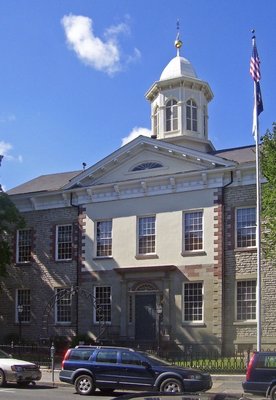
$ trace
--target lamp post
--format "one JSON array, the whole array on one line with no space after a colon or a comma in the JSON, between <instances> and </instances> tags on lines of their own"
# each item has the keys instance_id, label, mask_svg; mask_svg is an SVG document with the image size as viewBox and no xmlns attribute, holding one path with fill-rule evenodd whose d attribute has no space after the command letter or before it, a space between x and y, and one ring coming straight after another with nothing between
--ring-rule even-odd
<instances>
[{"instance_id":1,"label":"lamp post","mask_svg":"<svg viewBox=\"0 0 276 400\"><path fill-rule=\"evenodd\" d=\"M158 320L158 324L157 341L157 354L160 355L160 351L161 337L161 315L163 311L162 306L161 304L158 304L156 309Z\"/></svg>"},{"instance_id":2,"label":"lamp post","mask_svg":"<svg viewBox=\"0 0 276 400\"><path fill-rule=\"evenodd\" d=\"M18 305L17 307L18 315L19 331L19 344L21 344L22 334L22 319L23 307L24 309L23 305Z\"/></svg>"}]
</instances>

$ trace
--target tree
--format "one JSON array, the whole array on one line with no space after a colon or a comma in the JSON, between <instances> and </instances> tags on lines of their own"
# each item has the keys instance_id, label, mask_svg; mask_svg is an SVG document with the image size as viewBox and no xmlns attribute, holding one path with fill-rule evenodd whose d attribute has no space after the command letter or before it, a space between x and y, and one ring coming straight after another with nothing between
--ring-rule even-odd
<instances>
[{"instance_id":1,"label":"tree","mask_svg":"<svg viewBox=\"0 0 276 400\"><path fill-rule=\"evenodd\" d=\"M4 276L6 273L6 269L7 265L11 263L11 257L10 240L11 236L16 229L24 227L24 219L19 212L7 194L0 190L0 276Z\"/></svg>"},{"instance_id":2,"label":"tree","mask_svg":"<svg viewBox=\"0 0 276 400\"><path fill-rule=\"evenodd\" d=\"M272 260L276 258L276 123L274 122L272 126L272 131L267 130L266 134L261 139L262 144L261 149L261 163L262 175L266 178L267 182L262 187L262 213L263 229L263 247L266 257Z\"/></svg>"}]
</instances>

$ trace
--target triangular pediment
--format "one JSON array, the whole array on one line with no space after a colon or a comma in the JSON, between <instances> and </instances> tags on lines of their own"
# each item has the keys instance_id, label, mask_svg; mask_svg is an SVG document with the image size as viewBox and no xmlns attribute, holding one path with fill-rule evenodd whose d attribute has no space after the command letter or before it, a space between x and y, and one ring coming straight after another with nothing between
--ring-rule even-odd
<instances>
[{"instance_id":1,"label":"triangular pediment","mask_svg":"<svg viewBox=\"0 0 276 400\"><path fill-rule=\"evenodd\" d=\"M173 176L185 173L192 173L211 170L235 165L234 162L206 153L150 138L140 136L92 166L88 168L69 182L63 189L68 189L76 187L85 187L109 184L120 182L140 180L152 177Z\"/></svg>"}]
</instances>

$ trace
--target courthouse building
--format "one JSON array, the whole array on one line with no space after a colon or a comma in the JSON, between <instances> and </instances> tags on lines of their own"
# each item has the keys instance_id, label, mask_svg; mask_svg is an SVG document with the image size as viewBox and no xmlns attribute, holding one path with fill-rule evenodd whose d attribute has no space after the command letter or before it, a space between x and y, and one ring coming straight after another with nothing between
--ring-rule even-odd
<instances>
[{"instance_id":1,"label":"courthouse building","mask_svg":"<svg viewBox=\"0 0 276 400\"><path fill-rule=\"evenodd\" d=\"M140 136L84 170L40 176L9 191L9 196L26 219L26 227L15 233L13 247L13 263L8 268L8 276L2 279L0 294L0 343L20 332L21 340L32 341L88 336L90 340L150 349L157 346L168 351L207 349L225 353L256 348L257 327L256 314L256 190L255 146L217 150L209 139L208 122L208 105L214 96L207 82L198 77L192 64L179 54L181 42L176 41L176 55L163 70L159 79L146 91L146 98L150 104L152 137ZM262 346L273 348L276 344L275 297L274 290L276 271L267 264L262 270Z\"/></svg>"}]
</instances>

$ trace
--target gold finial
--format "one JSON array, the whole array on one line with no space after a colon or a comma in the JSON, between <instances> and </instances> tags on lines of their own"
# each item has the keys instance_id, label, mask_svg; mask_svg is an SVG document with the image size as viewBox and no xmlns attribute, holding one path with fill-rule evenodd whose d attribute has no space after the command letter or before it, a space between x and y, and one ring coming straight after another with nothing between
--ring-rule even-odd
<instances>
[{"instance_id":1,"label":"gold finial","mask_svg":"<svg viewBox=\"0 0 276 400\"><path fill-rule=\"evenodd\" d=\"M179 29L180 27L179 20L177 20L177 34L176 39L174 43L175 48L176 46L177 52L178 57L179 55L179 51L182 46L183 43L182 42L180 39L180 34Z\"/></svg>"}]
</instances>

